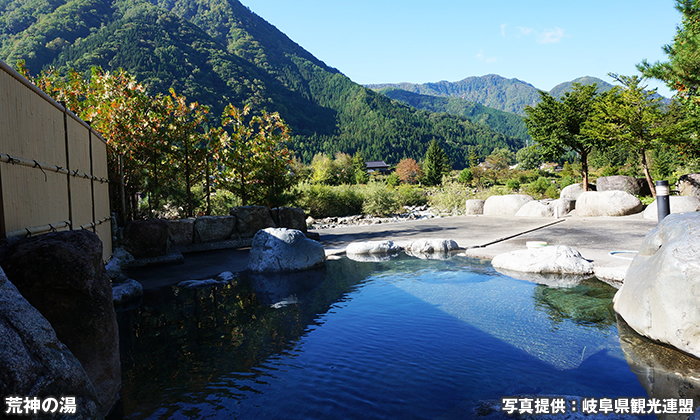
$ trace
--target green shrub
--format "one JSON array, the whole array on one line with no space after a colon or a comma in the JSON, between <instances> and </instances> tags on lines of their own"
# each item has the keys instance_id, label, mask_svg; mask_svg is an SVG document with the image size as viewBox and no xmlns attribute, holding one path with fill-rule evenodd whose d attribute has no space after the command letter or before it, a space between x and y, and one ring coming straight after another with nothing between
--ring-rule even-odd
<instances>
[{"instance_id":1,"label":"green shrub","mask_svg":"<svg viewBox=\"0 0 700 420\"><path fill-rule=\"evenodd\" d=\"M520 182L516 179L509 179L508 181L507 179L506 186L507 188L512 191L515 190L519 190L520 186Z\"/></svg>"},{"instance_id":2,"label":"green shrub","mask_svg":"<svg viewBox=\"0 0 700 420\"><path fill-rule=\"evenodd\" d=\"M334 187L320 184L304 184L300 186L300 192L297 204L304 209L306 213L315 218L334 217L353 215L361 213L363 202L363 197L357 190L347 185Z\"/></svg>"},{"instance_id":3,"label":"green shrub","mask_svg":"<svg viewBox=\"0 0 700 420\"><path fill-rule=\"evenodd\" d=\"M220 216L221 215L230 215L230 207L235 207L241 205L240 199L231 192L227 190L219 189L215 193L211 194L210 199L210 206L211 210L210 215Z\"/></svg>"},{"instance_id":4,"label":"green shrub","mask_svg":"<svg viewBox=\"0 0 700 420\"><path fill-rule=\"evenodd\" d=\"M427 204L428 200L425 194L423 189L417 186L406 184L401 184L396 190L398 196L399 204L402 206L419 206Z\"/></svg>"},{"instance_id":5,"label":"green shrub","mask_svg":"<svg viewBox=\"0 0 700 420\"><path fill-rule=\"evenodd\" d=\"M371 183L364 191L364 198L362 206L362 211L364 214L376 216L386 216L397 213L401 209L401 205L399 201L398 195L392 187L388 187L379 183Z\"/></svg>"},{"instance_id":6,"label":"green shrub","mask_svg":"<svg viewBox=\"0 0 700 420\"><path fill-rule=\"evenodd\" d=\"M393 173L386 177L386 184L391 187L395 187L399 185L401 181L396 173Z\"/></svg>"},{"instance_id":7,"label":"green shrub","mask_svg":"<svg viewBox=\"0 0 700 420\"><path fill-rule=\"evenodd\" d=\"M471 184L473 177L472 171L468 168L464 168L459 174L459 178L458 179L460 183L465 184Z\"/></svg>"},{"instance_id":8,"label":"green shrub","mask_svg":"<svg viewBox=\"0 0 700 420\"><path fill-rule=\"evenodd\" d=\"M466 200L472 197L471 191L461 184L453 182L448 183L444 183L442 187L433 191L428 200L431 207L442 213L459 214L463 214Z\"/></svg>"},{"instance_id":9,"label":"green shrub","mask_svg":"<svg viewBox=\"0 0 700 420\"><path fill-rule=\"evenodd\" d=\"M558 188L554 185L552 184L545 190L544 195L549 198L554 199L560 198L559 197L560 193Z\"/></svg>"},{"instance_id":10,"label":"green shrub","mask_svg":"<svg viewBox=\"0 0 700 420\"><path fill-rule=\"evenodd\" d=\"M576 182L575 178L574 178L571 176L565 176L561 178L560 183L561 188L563 188L567 186L575 184Z\"/></svg>"},{"instance_id":11,"label":"green shrub","mask_svg":"<svg viewBox=\"0 0 700 420\"><path fill-rule=\"evenodd\" d=\"M604 176L609 176L618 175L620 170L619 167L611 166L610 165L603 167L601 170L601 176L606 177Z\"/></svg>"},{"instance_id":12,"label":"green shrub","mask_svg":"<svg viewBox=\"0 0 700 420\"><path fill-rule=\"evenodd\" d=\"M544 177L539 177L537 180L529 184L526 188L526 192L536 198L544 194L551 185L550 181Z\"/></svg>"}]
</instances>

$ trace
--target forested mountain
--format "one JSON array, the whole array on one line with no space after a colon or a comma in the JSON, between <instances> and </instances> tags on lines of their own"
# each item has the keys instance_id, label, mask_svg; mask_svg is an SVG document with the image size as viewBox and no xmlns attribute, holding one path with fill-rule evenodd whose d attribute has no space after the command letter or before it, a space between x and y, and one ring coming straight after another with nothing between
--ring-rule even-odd
<instances>
[{"instance_id":1,"label":"forested mountain","mask_svg":"<svg viewBox=\"0 0 700 420\"><path fill-rule=\"evenodd\" d=\"M455 82L440 81L436 83L414 84L406 83L365 85L366 87L376 90L383 90L389 88L401 89L406 91L430 96L460 98L502 111L523 115L526 106L532 106L539 102L539 90L532 85L517 79L509 79L496 75L488 75L480 77L471 77ZM549 93L554 97L558 98L571 89L574 83L579 83L585 85L596 83L602 93L609 90L614 86L596 77L584 76L569 82L562 83L554 87Z\"/></svg>"},{"instance_id":2,"label":"forested mountain","mask_svg":"<svg viewBox=\"0 0 700 420\"><path fill-rule=\"evenodd\" d=\"M478 77L469 77L457 82L442 81L434 83L416 84L404 83L367 85L367 87L376 90L389 87L396 88L424 95L460 98L503 111L524 115L524 106L536 104L539 99L538 90L531 84L515 79L508 79L495 74Z\"/></svg>"},{"instance_id":3,"label":"forested mountain","mask_svg":"<svg viewBox=\"0 0 700 420\"><path fill-rule=\"evenodd\" d=\"M576 83L583 85L597 84L598 92L606 92L613 88L613 85L595 77L585 76L573 80L568 82L564 82L557 85L549 91L550 95L556 98L561 98L565 93L569 91L573 88L573 84Z\"/></svg>"},{"instance_id":4,"label":"forested mountain","mask_svg":"<svg viewBox=\"0 0 700 420\"><path fill-rule=\"evenodd\" d=\"M488 107L474 102L459 98L423 95L395 88L384 88L377 91L388 97L419 109L437 113L445 113L462 116L476 123L485 125L494 130L513 137L528 139L529 135L522 116Z\"/></svg>"},{"instance_id":5,"label":"forested mountain","mask_svg":"<svg viewBox=\"0 0 700 420\"><path fill-rule=\"evenodd\" d=\"M353 82L337 70L327 66L236 0L50 0L0 0L0 58L13 66L17 59L25 59L29 70L35 74L47 66L88 72L93 65L108 70L123 68L148 86L152 93L165 92L171 87L191 100L210 105L217 116L228 102L238 106L248 104L257 109L279 112L293 130L293 150L307 162L318 152L361 152L369 159L382 159L394 164L404 157L422 158L431 140L436 137L450 157L455 168L464 167L470 146L475 146L480 154L487 154L495 147L520 148L523 139L502 134L462 117L427 112L404 105Z\"/></svg>"}]
</instances>

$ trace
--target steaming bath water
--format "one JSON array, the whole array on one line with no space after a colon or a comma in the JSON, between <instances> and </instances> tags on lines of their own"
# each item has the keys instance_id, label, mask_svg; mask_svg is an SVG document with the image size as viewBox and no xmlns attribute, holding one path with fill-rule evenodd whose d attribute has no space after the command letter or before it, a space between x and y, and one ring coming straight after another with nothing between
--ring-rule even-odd
<instances>
[{"instance_id":1,"label":"steaming bath water","mask_svg":"<svg viewBox=\"0 0 700 420\"><path fill-rule=\"evenodd\" d=\"M616 289L593 278L572 288L552 288L500 275L486 262L457 256L445 261L427 261L403 255L387 262L329 261L325 272L300 273L295 278L242 276L225 285L197 288L169 287L147 295L139 309L119 312L122 348L124 418L137 419L172 419L227 418L254 419L461 419L478 417L474 410L481 401L522 394L598 397L648 397L621 351L616 320L610 303Z\"/></svg>"}]
</instances>

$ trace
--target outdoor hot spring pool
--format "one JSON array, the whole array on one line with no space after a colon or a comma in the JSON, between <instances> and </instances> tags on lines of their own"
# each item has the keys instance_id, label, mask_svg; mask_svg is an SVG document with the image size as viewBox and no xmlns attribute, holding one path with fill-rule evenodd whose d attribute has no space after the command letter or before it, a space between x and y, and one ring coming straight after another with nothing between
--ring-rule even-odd
<instances>
[{"instance_id":1,"label":"outdoor hot spring pool","mask_svg":"<svg viewBox=\"0 0 700 420\"><path fill-rule=\"evenodd\" d=\"M212 418L267 419L438 419L492 418L503 413L474 410L485 401L498 401L505 396L527 395L648 398L646 379L661 374L649 367L647 348L655 345L640 339L617 321L610 302L616 289L593 278L573 287L553 288L501 275L488 262L458 256L442 261L419 259L402 255L387 262L358 262L345 258L328 261L327 270L298 274L294 290L281 278L239 277L225 285L192 289L174 286L146 294L139 309L118 312L121 338L124 418L134 419L189 419Z\"/></svg>"}]
</instances>

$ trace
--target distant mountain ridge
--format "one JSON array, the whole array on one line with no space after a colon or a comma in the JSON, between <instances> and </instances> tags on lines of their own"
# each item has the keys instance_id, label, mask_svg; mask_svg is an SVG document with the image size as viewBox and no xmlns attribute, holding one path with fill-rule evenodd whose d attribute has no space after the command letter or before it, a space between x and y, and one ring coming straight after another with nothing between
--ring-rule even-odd
<instances>
[{"instance_id":1,"label":"distant mountain ridge","mask_svg":"<svg viewBox=\"0 0 700 420\"><path fill-rule=\"evenodd\" d=\"M526 139L530 138L522 116L482 105L462 98L423 95L396 88L387 87L377 91L392 99L422 110L438 113L444 113L462 116L473 122L485 125L496 131L501 132L509 136Z\"/></svg>"},{"instance_id":2,"label":"distant mountain ridge","mask_svg":"<svg viewBox=\"0 0 700 420\"><path fill-rule=\"evenodd\" d=\"M365 86L371 89L382 91L388 88L401 89L408 92L432 96L458 98L473 102L491 108L520 115L524 115L525 106L534 106L540 101L539 90L531 84L517 79L508 79L498 75L491 74L478 77L469 77L456 82L441 81L434 83L417 84L405 83L370 84ZM569 82L562 83L554 87L549 93L558 98L573 87L573 83L579 83L584 85L596 83L601 91L607 91L614 86L596 77L584 76Z\"/></svg>"},{"instance_id":3,"label":"distant mountain ridge","mask_svg":"<svg viewBox=\"0 0 700 420\"><path fill-rule=\"evenodd\" d=\"M440 81L440 82L420 84L402 83L390 84L392 83L365 85L369 88L377 90L389 87L396 88L424 95L460 98L503 111L523 115L525 106L535 104L539 98L538 90L532 85L517 79L508 79L498 75L492 74L486 76L476 77L468 77L462 80L455 82Z\"/></svg>"}]
</instances>

